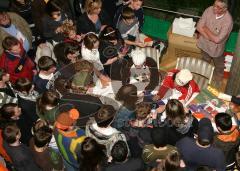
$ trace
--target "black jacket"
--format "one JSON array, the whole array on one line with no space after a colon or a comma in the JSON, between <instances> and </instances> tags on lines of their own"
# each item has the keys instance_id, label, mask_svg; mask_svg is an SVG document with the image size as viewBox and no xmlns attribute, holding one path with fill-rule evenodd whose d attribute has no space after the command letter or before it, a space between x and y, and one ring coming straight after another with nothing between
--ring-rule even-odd
<instances>
[{"instance_id":1,"label":"black jacket","mask_svg":"<svg viewBox=\"0 0 240 171\"><path fill-rule=\"evenodd\" d=\"M87 13L83 13L85 14L81 15L77 21L77 33L80 34L85 34L89 32L99 33L100 31L101 30L97 30L94 23L88 18ZM109 18L104 11L101 11L99 15L99 20L100 18L101 25L110 25L111 23L110 19Z\"/></svg>"}]
</instances>

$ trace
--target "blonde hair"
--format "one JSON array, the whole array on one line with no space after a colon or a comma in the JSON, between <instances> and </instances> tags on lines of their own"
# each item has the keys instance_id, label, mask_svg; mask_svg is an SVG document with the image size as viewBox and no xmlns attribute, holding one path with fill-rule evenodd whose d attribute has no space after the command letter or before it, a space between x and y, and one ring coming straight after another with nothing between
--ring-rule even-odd
<instances>
[{"instance_id":1,"label":"blonde hair","mask_svg":"<svg viewBox=\"0 0 240 171\"><path fill-rule=\"evenodd\" d=\"M92 14L95 9L103 7L102 6L102 1L100 0L86 0L85 5L85 10L88 14Z\"/></svg>"},{"instance_id":2,"label":"blonde hair","mask_svg":"<svg viewBox=\"0 0 240 171\"><path fill-rule=\"evenodd\" d=\"M71 31L72 31L76 32L77 28L76 29L76 24L75 26L71 20L65 20L61 26L61 30L60 28L62 34L67 37Z\"/></svg>"}]
</instances>

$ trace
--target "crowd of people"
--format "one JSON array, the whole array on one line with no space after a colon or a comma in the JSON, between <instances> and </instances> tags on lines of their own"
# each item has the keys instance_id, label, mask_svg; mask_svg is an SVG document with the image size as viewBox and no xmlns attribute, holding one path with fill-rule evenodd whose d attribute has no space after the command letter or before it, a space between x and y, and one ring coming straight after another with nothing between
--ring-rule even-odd
<instances>
[{"instance_id":1,"label":"crowd of people","mask_svg":"<svg viewBox=\"0 0 240 171\"><path fill-rule=\"evenodd\" d=\"M220 171L240 169L239 134L239 128L232 119L240 120L240 98L220 93L218 97L230 101L229 110L225 113L219 113L211 120L207 118L197 119L186 106L201 90L193 78L193 74L187 69L174 69L170 71L163 77L158 70L156 61L145 54L142 48L151 48L161 51L165 44L158 39L151 38L143 34L142 30L144 22L143 0L11 0L0 2L0 139L0 171L64 171L113 171L179 171L184 170L203 171L213 170ZM203 51L203 59L209 62L213 59L216 69L214 75L215 81L221 81L223 70L223 48L232 28L232 19L227 10L227 3L223 0L215 0L214 5L206 9L197 26L199 37L198 47Z\"/></svg>"}]
</instances>

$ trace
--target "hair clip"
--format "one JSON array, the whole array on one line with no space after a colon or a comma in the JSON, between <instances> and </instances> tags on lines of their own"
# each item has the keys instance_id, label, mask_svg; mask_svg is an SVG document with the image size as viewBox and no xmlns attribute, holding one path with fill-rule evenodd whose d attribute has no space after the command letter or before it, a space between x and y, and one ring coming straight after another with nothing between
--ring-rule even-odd
<instances>
[{"instance_id":1,"label":"hair clip","mask_svg":"<svg viewBox=\"0 0 240 171\"><path fill-rule=\"evenodd\" d=\"M115 32L115 30L112 31L108 33L104 34L104 36L107 36Z\"/></svg>"}]
</instances>

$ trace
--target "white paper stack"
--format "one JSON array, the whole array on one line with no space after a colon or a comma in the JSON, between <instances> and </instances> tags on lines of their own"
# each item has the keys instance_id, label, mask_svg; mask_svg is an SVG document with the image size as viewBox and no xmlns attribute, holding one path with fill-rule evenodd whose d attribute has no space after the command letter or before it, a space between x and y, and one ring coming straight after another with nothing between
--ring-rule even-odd
<instances>
[{"instance_id":1,"label":"white paper stack","mask_svg":"<svg viewBox=\"0 0 240 171\"><path fill-rule=\"evenodd\" d=\"M195 27L196 22L194 22L192 18L185 18L179 17L181 18L175 18L173 23L172 32L176 34L179 34L184 36L193 37L194 33L196 28Z\"/></svg>"}]
</instances>

